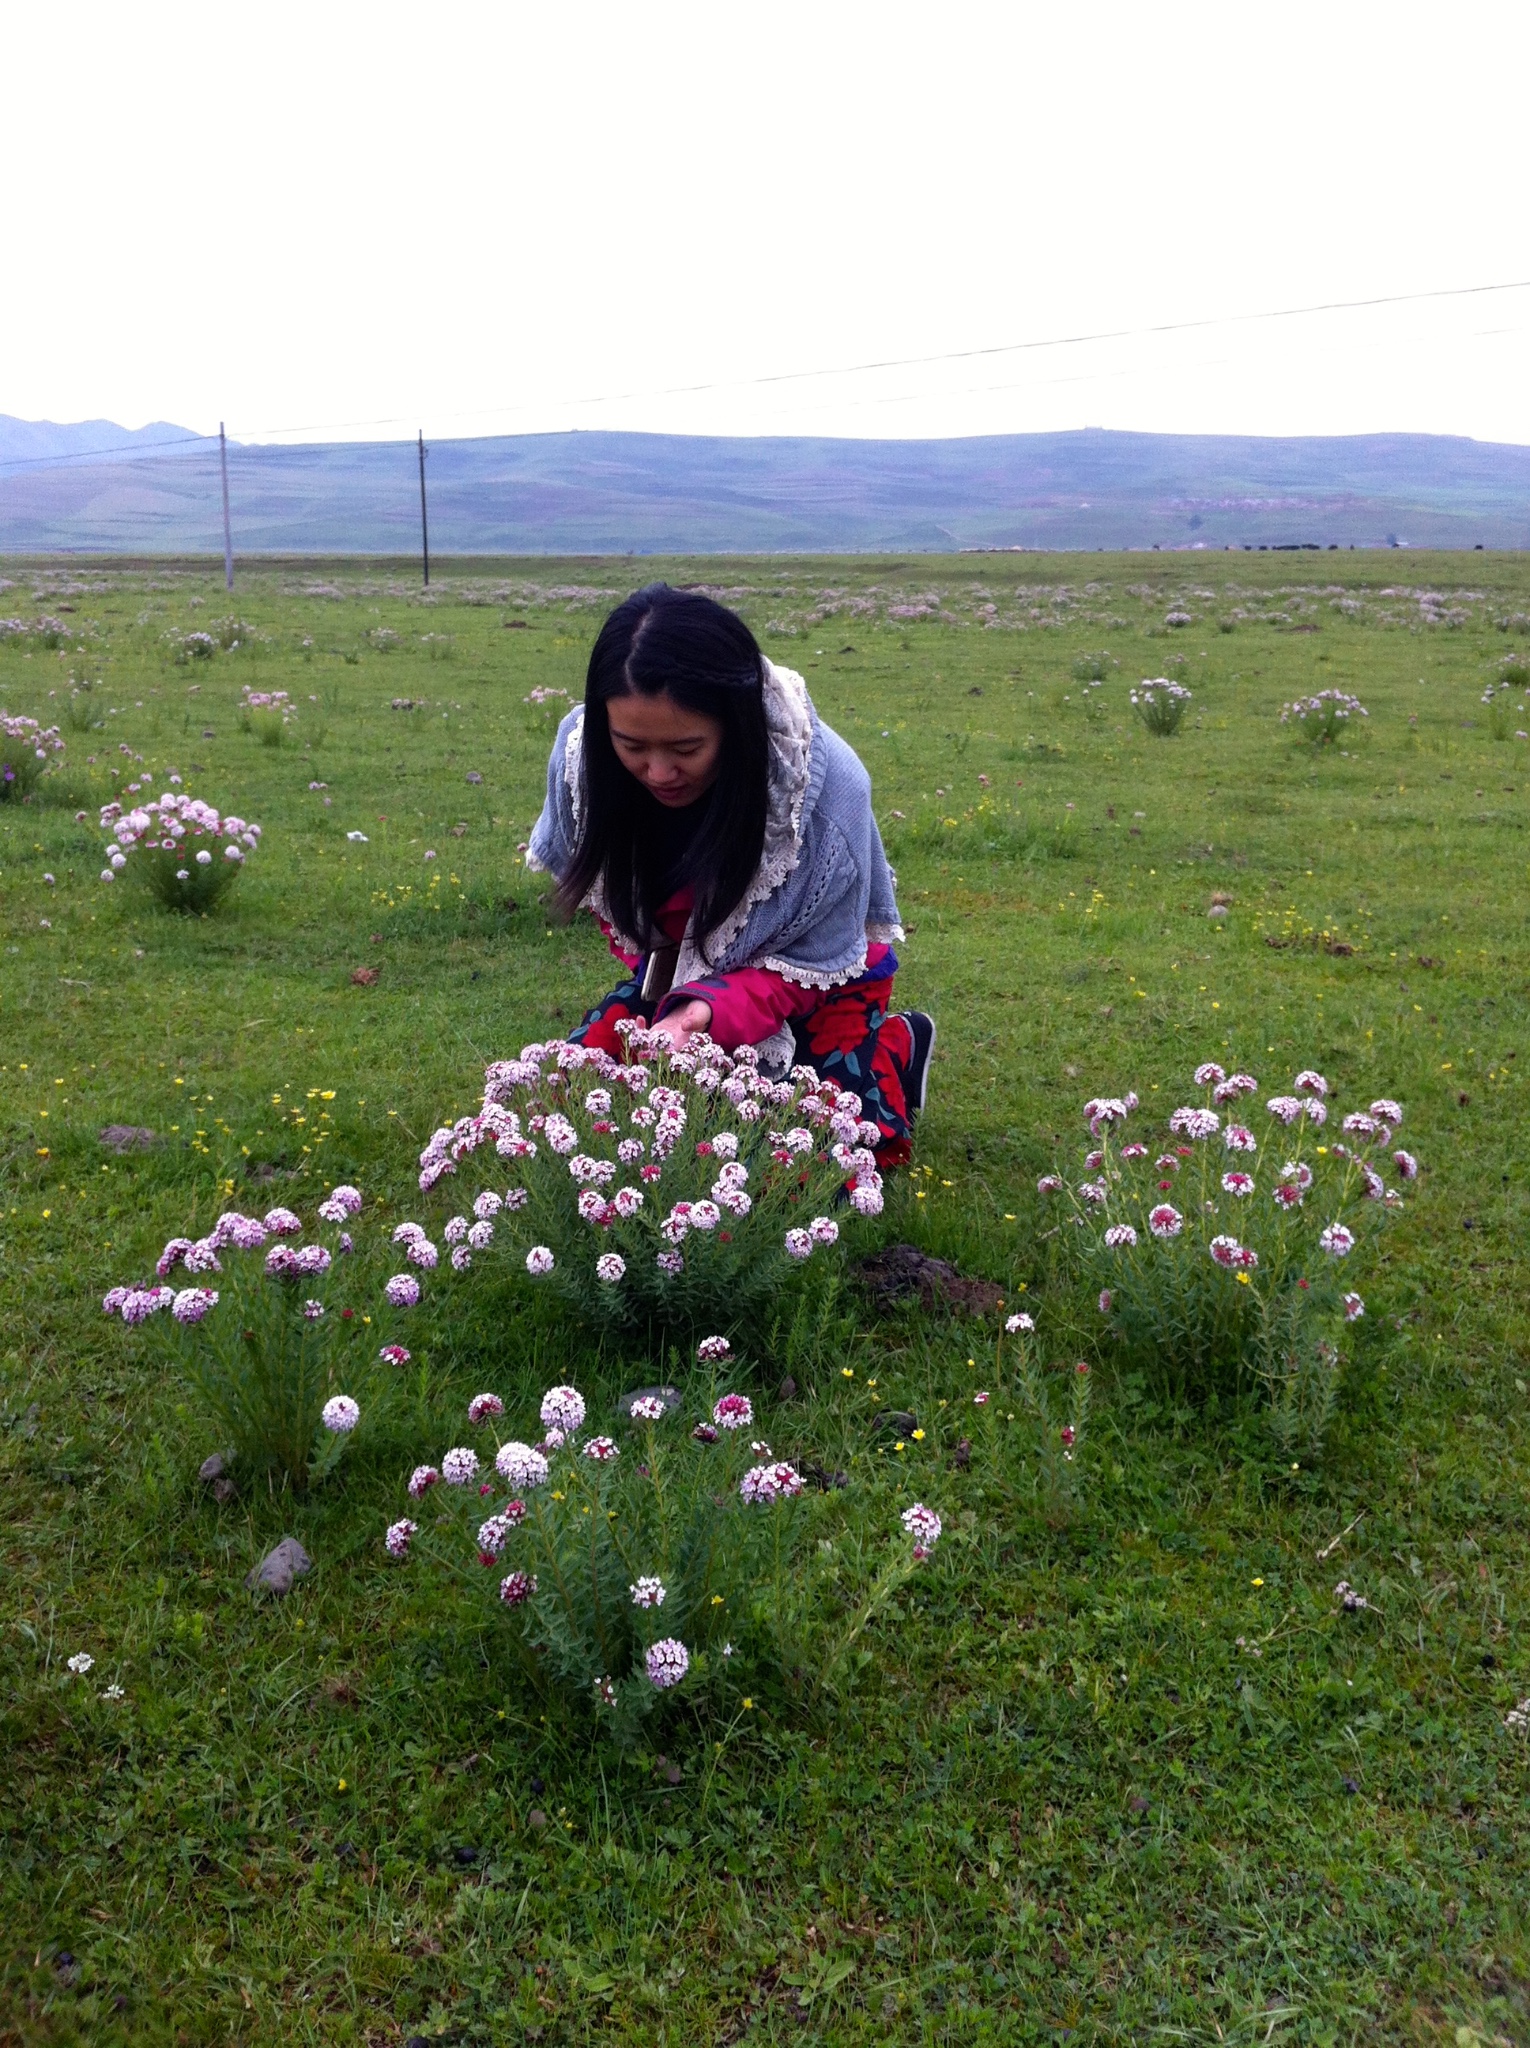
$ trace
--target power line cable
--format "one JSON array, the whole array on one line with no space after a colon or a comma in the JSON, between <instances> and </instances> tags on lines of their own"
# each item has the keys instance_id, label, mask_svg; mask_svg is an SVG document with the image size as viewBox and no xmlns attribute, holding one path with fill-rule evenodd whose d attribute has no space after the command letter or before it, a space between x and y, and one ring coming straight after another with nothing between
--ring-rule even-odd
<instances>
[{"instance_id":1,"label":"power line cable","mask_svg":"<svg viewBox=\"0 0 1530 2048\"><path fill-rule=\"evenodd\" d=\"M722 379L677 386L643 388L553 401L567 407L592 407L641 399L698 395L727 390L743 390L1068 347L1361 310L1530 290L1530 279L1375 296L1073 334L904 357L871 360L825 368L772 372L749 378ZM53 456L0 460L0 471L16 471L57 466L108 455L127 459L162 448L214 442L218 436L192 434L156 442L64 453ZM347 432L362 428L405 424L408 415L242 430L245 446L292 435ZM529 410L525 403L513 406L477 408L443 415L444 419L489 418Z\"/></svg>"},{"instance_id":2,"label":"power line cable","mask_svg":"<svg viewBox=\"0 0 1530 2048\"><path fill-rule=\"evenodd\" d=\"M1530 289L1529 279L1376 296L1346 301L1318 302L1306 305L1027 340L916 356L873 360L834 367L767 373L757 377L718 380L678 386L644 388L556 401L567 406L595 406L637 399L701 394L923 366L1025 352L1347 311L1484 295ZM345 430L352 427L403 424L407 415L389 418L298 427L246 429L246 437ZM445 418L487 418L529 409L524 403L509 407L487 407L447 414Z\"/></svg>"}]
</instances>

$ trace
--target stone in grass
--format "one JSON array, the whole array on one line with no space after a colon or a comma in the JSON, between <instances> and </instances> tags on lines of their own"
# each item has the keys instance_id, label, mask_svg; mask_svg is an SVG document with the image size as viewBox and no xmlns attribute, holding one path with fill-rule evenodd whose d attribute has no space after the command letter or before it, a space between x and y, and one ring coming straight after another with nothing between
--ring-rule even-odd
<instances>
[{"instance_id":1,"label":"stone in grass","mask_svg":"<svg viewBox=\"0 0 1530 2048\"><path fill-rule=\"evenodd\" d=\"M102 1145L120 1154L137 1150L147 1150L156 1143L156 1134L151 1128L112 1124L103 1128L98 1135Z\"/></svg>"},{"instance_id":2,"label":"stone in grass","mask_svg":"<svg viewBox=\"0 0 1530 2048\"><path fill-rule=\"evenodd\" d=\"M617 1411L624 1419L631 1420L632 1404L639 1399L653 1397L662 1401L667 1414L677 1413L682 1404L682 1397L678 1389L672 1386L649 1386L636 1389L622 1395L616 1405Z\"/></svg>"},{"instance_id":3,"label":"stone in grass","mask_svg":"<svg viewBox=\"0 0 1530 2048\"><path fill-rule=\"evenodd\" d=\"M295 1579L309 1573L313 1563L297 1539L285 1536L247 1576L245 1583L252 1592L268 1592L277 1597L285 1596L291 1589Z\"/></svg>"},{"instance_id":4,"label":"stone in grass","mask_svg":"<svg viewBox=\"0 0 1530 2048\"><path fill-rule=\"evenodd\" d=\"M198 1478L201 1484L208 1488L214 1500L221 1505L234 1498L236 1491L235 1481L228 1475L228 1460L222 1452L215 1452L205 1459L199 1469Z\"/></svg>"},{"instance_id":5,"label":"stone in grass","mask_svg":"<svg viewBox=\"0 0 1530 2048\"><path fill-rule=\"evenodd\" d=\"M871 1427L875 1435L890 1435L907 1439L918 1426L916 1415L910 1411L887 1410L879 1412L873 1417Z\"/></svg>"}]
</instances>

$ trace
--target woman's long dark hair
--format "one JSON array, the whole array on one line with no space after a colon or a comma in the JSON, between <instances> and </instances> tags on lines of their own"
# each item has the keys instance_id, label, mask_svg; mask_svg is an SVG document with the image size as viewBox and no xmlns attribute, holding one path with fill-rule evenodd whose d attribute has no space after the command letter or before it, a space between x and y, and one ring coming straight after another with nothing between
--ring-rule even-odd
<instances>
[{"instance_id":1,"label":"woman's long dark hair","mask_svg":"<svg viewBox=\"0 0 1530 2048\"><path fill-rule=\"evenodd\" d=\"M577 845L557 895L564 912L571 913L599 878L616 928L648 947L653 943L661 897L689 883L694 888L693 937L705 957L706 941L741 900L761 859L767 813L769 750L763 699L764 659L746 623L711 598L656 583L635 592L608 616L595 643L587 671L582 759L582 812ZM664 809L622 765L611 743L607 707L612 697L668 695L676 704L719 721L723 737L717 777L698 803L698 824L678 870L663 873Z\"/></svg>"}]
</instances>

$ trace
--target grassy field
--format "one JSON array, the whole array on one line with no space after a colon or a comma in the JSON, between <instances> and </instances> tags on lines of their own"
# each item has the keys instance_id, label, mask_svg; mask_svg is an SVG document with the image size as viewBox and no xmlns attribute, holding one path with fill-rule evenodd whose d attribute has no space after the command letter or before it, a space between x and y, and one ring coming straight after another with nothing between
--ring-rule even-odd
<instances>
[{"instance_id":1,"label":"grassy field","mask_svg":"<svg viewBox=\"0 0 1530 2048\"><path fill-rule=\"evenodd\" d=\"M408 566L342 561L244 568L232 601L210 564L1 564L0 613L69 630L0 637L0 709L81 721L39 799L0 807L0 1439L5 1505L0 2043L588 2042L1530 2042L1528 1743L1504 1719L1530 1687L1526 1625L1525 1103L1530 741L1494 735L1480 693L1504 656L1530 651L1530 559L1351 554L452 563L425 595ZM1191 1413L1101 1356L1078 1520L1059 1530L1041 1514L1017 1440L957 1464L958 1415L992 1327L939 1313L878 1317L854 1295L808 1334L760 1340L759 1387L774 1444L844 1466L843 1525L885 1504L864 1379L929 1423L903 1479L948 1516L949 1540L867 1639L873 1658L838 1711L805 1718L765 1693L729 1732L677 1712L656 1755L602 1749L528 1695L467 1601L380 1550L417 1442L438 1449L479 1384L520 1399L565 1372L605 1399L631 1380L538 1315L436 1332L407 1418L300 1505L249 1488L220 1508L195 1483L210 1430L150 1342L103 1320L96 1301L189 1221L354 1180L408 1214L417 1146L441 1117L473 1108L484 1062L571 1024L608 982L597 934L549 925L540 881L519 865L558 714L604 610L641 575L700 580L739 608L869 764L909 933L899 994L937 1014L942 1040L913 1174L856 1244L910 1239L1032 1299L1053 1361L1091 1340L1042 1240L1036 1174L1078 1157L1081 1100L1102 1089L1180 1100L1198 1059L1246 1065L1271 1087L1313 1062L1354 1102L1395 1093L1426 1171L1366 1280L1338 1424L1318 1470L1280 1470L1244 1408ZM94 812L138 762L262 823L265 842L217 917L191 924L104 885ZM1357 692L1370 716L1321 753L1279 724L1282 702L1327 685ZM284 1531L301 1535L318 1567L285 1602L255 1608L242 1575ZM1127 685L1166 672L1195 692L1181 735L1151 740L1129 713ZM297 713L278 747L240 729L242 685L289 691ZM153 1149L118 1156L97 1135L114 1122L152 1128ZM183 636L204 630L240 644L194 659ZM1373 1608L1335 1613L1341 1574Z\"/></svg>"}]
</instances>

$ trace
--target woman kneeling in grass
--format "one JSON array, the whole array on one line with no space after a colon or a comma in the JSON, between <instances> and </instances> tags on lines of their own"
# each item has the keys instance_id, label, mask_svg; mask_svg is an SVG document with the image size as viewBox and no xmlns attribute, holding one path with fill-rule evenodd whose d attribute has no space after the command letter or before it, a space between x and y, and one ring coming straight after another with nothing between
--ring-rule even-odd
<instances>
[{"instance_id":1,"label":"woman kneeling in grass","mask_svg":"<svg viewBox=\"0 0 1530 2048\"><path fill-rule=\"evenodd\" d=\"M890 871L871 809L869 775L851 748L818 718L801 676L766 659L743 620L709 598L656 584L636 592L607 617L590 657L584 704L561 722L549 763L545 806L529 843L528 866L552 872L563 911L590 910L629 974L569 1036L617 1054L619 1020L640 1017L679 1046L703 1030L727 1051L756 1045L762 1070L778 1078L797 1061L856 1094L883 1134L877 1157L885 1167L908 1160L911 1116L923 1108L935 1026L923 1012L890 1012L900 927Z\"/></svg>"}]
</instances>

